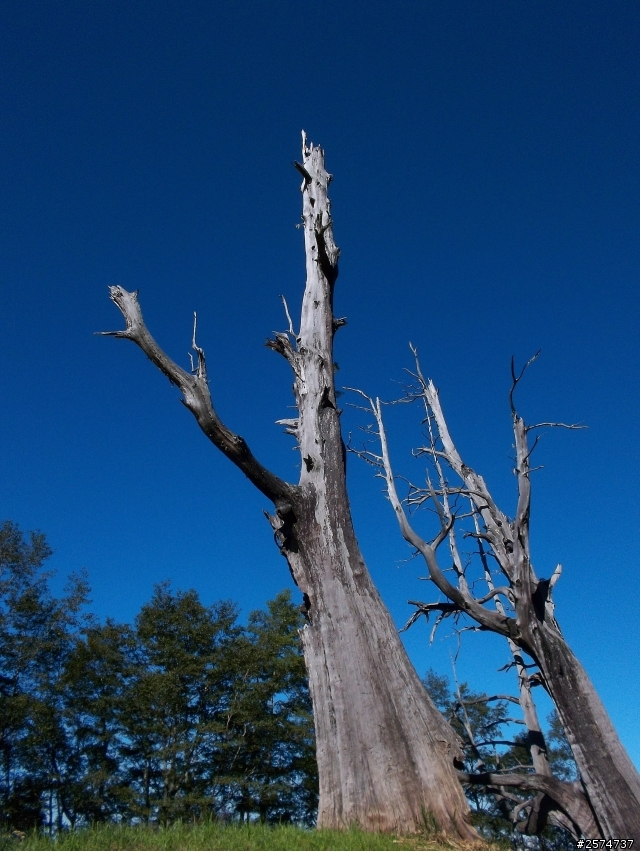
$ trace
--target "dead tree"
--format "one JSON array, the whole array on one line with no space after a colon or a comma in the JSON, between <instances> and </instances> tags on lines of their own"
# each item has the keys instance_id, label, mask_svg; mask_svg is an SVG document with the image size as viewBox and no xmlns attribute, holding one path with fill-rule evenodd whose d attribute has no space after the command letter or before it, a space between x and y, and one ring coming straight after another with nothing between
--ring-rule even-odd
<instances>
[{"instance_id":1,"label":"dead tree","mask_svg":"<svg viewBox=\"0 0 640 852\"><path fill-rule=\"evenodd\" d=\"M126 320L126 330L105 333L133 341L182 393L183 401L207 436L274 505L274 513L267 515L279 547L304 598L307 621L301 636L314 710L320 790L318 826L341 827L356 822L369 829L411 832L422 826L425 812L432 814L440 828L466 840L478 837L464 818L469 810L453 765L460 744L455 734L432 703L408 658L389 613L382 602L365 565L354 533L346 486L345 453L334 384L333 342L335 331L347 321L333 315L333 294L338 271L338 249L334 241L327 188L331 178L324 168L324 152L303 136L302 163L294 164L302 177L303 223L306 258L306 282L299 329L295 331L285 302L288 330L275 334L266 344L287 360L293 372L297 417L279 422L296 439L302 461L299 483L286 482L264 467L254 456L244 440L222 422L211 399L203 350L196 343L195 324L192 345L198 359L191 372L182 369L163 352L145 327L137 295L114 286L109 293Z\"/></svg>"},{"instance_id":2,"label":"dead tree","mask_svg":"<svg viewBox=\"0 0 640 852\"><path fill-rule=\"evenodd\" d=\"M553 700L577 764L584 792L539 771L527 775L459 774L463 782L513 787L547 794L561 811L589 837L594 826L602 838L631 838L640 836L640 776L624 748L589 677L565 641L554 614L552 591L562 571L559 564L549 579L538 579L532 564L529 544L531 455L538 438L529 447L529 436L534 430L550 426L567 426L556 422L526 425L515 409L514 392L530 360L518 376L513 366L510 399L516 450L515 469L518 496L515 517L511 519L497 507L483 478L463 461L451 437L434 383L423 378L416 352L412 347L416 362L415 383L401 402L421 401L425 409L425 433L429 442L414 453L427 458L435 472L435 483L428 474L425 488L410 485L406 500L399 499L382 416L382 403L358 391L367 401L376 424L372 431L380 443L379 454L366 448L357 453L376 466L386 483L386 490L405 540L423 556L432 582L447 601L427 602L409 601L417 607L411 622L421 614L437 613L438 624L443 618L467 616L482 628L506 637L512 645L530 657L539 671L529 676L529 682L542 684ZM489 583L485 594L478 595L459 552L457 536L465 521L474 523L463 535L475 543L480 554L486 553L495 562L498 581ZM438 533L432 542L422 539L410 522L405 505L432 507L438 519ZM449 544L451 567L442 568L436 552L446 540ZM448 478L452 473L459 484L451 484Z\"/></svg>"}]
</instances>

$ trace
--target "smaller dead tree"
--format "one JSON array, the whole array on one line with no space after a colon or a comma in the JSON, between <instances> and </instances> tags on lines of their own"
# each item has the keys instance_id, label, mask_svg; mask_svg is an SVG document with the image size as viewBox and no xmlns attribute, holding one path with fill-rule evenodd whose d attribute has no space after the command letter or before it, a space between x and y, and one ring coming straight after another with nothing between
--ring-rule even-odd
<instances>
[{"instance_id":1,"label":"smaller dead tree","mask_svg":"<svg viewBox=\"0 0 640 852\"><path fill-rule=\"evenodd\" d=\"M552 591L562 571L559 564L549 579L538 579L531 560L529 538L531 486L531 454L539 438L529 445L530 434L544 427L582 428L560 423L526 424L515 408L514 393L533 357L518 375L513 366L510 401L516 452L517 504L514 518L509 518L496 504L483 478L463 461L451 437L435 385L423 376L414 347L415 372L408 371L415 382L399 402L420 402L423 406L426 443L413 453L427 460L429 469L424 487L409 483L406 499L399 498L383 421L381 401L359 391L376 423L366 431L379 441L379 453L366 448L355 452L378 469L405 540L425 558L430 580L446 599L432 602L409 601L417 608L408 625L420 616L436 614L436 627L443 619L467 616L481 628L506 637L516 658L520 680L525 690L536 683L542 685L552 698L570 744L582 780L578 786L555 779L545 768L543 754L533 752L535 771L525 774L459 773L463 783L515 788L545 795L576 830L589 837L624 838L640 836L640 776L628 756L589 677L565 641L554 613ZM437 518L437 535L429 542L416 532L406 511L421 507L432 509ZM486 592L478 594L479 578L471 578L472 555L480 556ZM537 729L528 697L520 694L530 732ZM449 547L451 566L443 570L437 552L446 541ZM474 554L463 555L458 539L474 541ZM529 674L521 653L530 657L538 671Z\"/></svg>"}]
</instances>

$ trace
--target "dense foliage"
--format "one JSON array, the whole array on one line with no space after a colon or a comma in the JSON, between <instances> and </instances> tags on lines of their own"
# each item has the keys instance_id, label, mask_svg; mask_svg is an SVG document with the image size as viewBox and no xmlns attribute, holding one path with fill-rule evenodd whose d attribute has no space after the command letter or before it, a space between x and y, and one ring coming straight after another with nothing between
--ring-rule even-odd
<instances>
[{"instance_id":1,"label":"dense foliage","mask_svg":"<svg viewBox=\"0 0 640 852\"><path fill-rule=\"evenodd\" d=\"M10 829L56 828L108 821L156 821L164 825L180 819L259 819L269 822L312 822L318 800L312 717L306 674L297 632L303 619L286 590L268 603L265 611L252 612L246 626L239 625L237 607L229 601L204 606L195 591L173 592L168 583L158 585L132 626L108 620L104 625L84 613L89 589L83 576L72 577L62 598L52 596L42 564L52 554L41 533L25 537L16 525L7 521L0 526L0 823Z\"/></svg>"}]
</instances>

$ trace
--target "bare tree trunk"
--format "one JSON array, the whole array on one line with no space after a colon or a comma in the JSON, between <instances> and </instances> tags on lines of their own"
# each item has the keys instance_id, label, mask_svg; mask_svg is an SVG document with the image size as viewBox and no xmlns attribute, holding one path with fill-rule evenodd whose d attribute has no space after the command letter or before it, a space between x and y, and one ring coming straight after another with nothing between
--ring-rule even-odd
<instances>
[{"instance_id":1,"label":"bare tree trunk","mask_svg":"<svg viewBox=\"0 0 640 852\"><path fill-rule=\"evenodd\" d=\"M334 387L333 334L346 320L333 317L333 290L337 274L338 251L333 238L323 150L307 143L303 133L303 162L295 166L302 175L303 213L307 277L299 332L295 334L287 306L288 332L278 333L266 345L283 355L293 369L298 418L280 421L297 439L302 462L298 486L283 481L259 464L241 437L231 432L219 419L209 394L204 354L192 337L199 362L191 374L178 367L157 345L145 327L136 294L113 286L110 296L125 316L126 330L106 333L133 340L183 393L185 403L211 441L234 462L275 506L275 513L268 516L281 550L304 597L307 622L301 635L314 709L320 789L319 827L344 827L356 822L366 829L410 832L420 829L429 813L441 829L467 841L478 837L466 820L468 806L452 763L459 750L458 738L434 706L407 657L395 627L370 578L354 534L346 487L345 454Z\"/></svg>"}]
</instances>

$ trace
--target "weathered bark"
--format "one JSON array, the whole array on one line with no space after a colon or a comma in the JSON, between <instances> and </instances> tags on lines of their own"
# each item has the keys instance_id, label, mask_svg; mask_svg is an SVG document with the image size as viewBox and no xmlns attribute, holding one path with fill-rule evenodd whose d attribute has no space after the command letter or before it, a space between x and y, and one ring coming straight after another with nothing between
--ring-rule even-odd
<instances>
[{"instance_id":1,"label":"weathered bark","mask_svg":"<svg viewBox=\"0 0 640 852\"><path fill-rule=\"evenodd\" d=\"M299 331L296 335L285 303L290 328L266 343L285 357L293 369L298 418L280 421L298 441L302 463L299 484L288 484L263 467L252 455L245 442L222 423L213 406L207 382L204 354L193 339L199 362L192 375L183 370L163 353L145 328L136 295L114 286L110 295L125 317L127 329L109 334L133 340L183 393L184 401L212 442L232 460L276 507L268 517L281 550L304 597L307 622L301 635L314 709L320 789L318 826L343 827L356 822L367 829L409 832L419 829L429 813L443 830L468 841L478 836L465 819L469 809L453 765L460 745L455 734L432 703L407 656L392 621L375 588L363 560L354 533L346 487L345 454L334 387L333 334L346 321L333 317L333 289L337 275L338 250L333 238L323 150L307 143L303 134L303 162L295 166L302 175L303 213L307 277Z\"/></svg>"},{"instance_id":2,"label":"weathered bark","mask_svg":"<svg viewBox=\"0 0 640 852\"><path fill-rule=\"evenodd\" d=\"M431 438L430 446L420 449L438 466L443 459L462 481L462 487L451 487L441 475L439 488L413 489L412 503L428 501L436 505L442 530L430 545L412 528L396 490L379 400L367 399L378 426L382 456L365 451L368 460L380 466L386 479L388 495L405 539L422 554L428 567L430 579L451 603L417 604L419 612L440 611L441 615L466 614L484 628L502 635L532 658L539 668L538 679L552 696L572 750L599 835L605 838L637 838L640 834L640 776L628 756L588 676L566 642L555 619L551 591L560 574L560 565L549 580L538 580L530 558L529 531L531 482L529 432L542 426L563 426L567 424L545 423L527 427L513 406L513 393L522 376L513 375L511 403L515 441L518 505L512 521L496 506L483 478L463 462L451 438L434 383L424 379L416 356L418 389L411 397L424 401ZM469 499L474 519L483 526L465 534L488 546L507 583L480 598L474 596L461 566L454 558L457 586L448 580L439 565L436 552L443 540L455 537L456 513L447 509L450 494ZM528 776L530 786L540 781L542 786L530 788L552 795L543 775ZM566 787L560 809L573 818L586 813L578 800L572 816L567 811ZM507 602L513 614L509 616L502 605L490 610L485 604L500 596ZM586 835L594 823L590 816L580 828ZM581 791L574 789L577 800Z\"/></svg>"},{"instance_id":3,"label":"weathered bark","mask_svg":"<svg viewBox=\"0 0 640 852\"><path fill-rule=\"evenodd\" d=\"M301 633L314 709L320 789L318 821L319 826L345 826L355 821L371 829L406 831L417 830L423 822L423 810L431 812L442 828L470 838L472 831L463 819L467 805L451 770L459 747L453 732L432 704L409 661L389 615L372 582L357 545L339 481L327 490L322 479L316 488L309 484L306 499L296 504L294 534L286 553L296 581L309 600L308 623Z\"/></svg>"}]
</instances>

